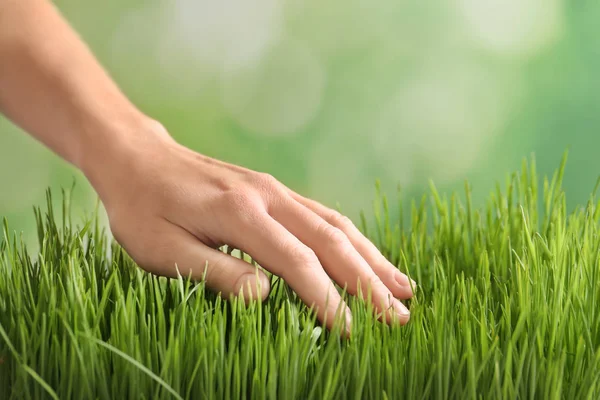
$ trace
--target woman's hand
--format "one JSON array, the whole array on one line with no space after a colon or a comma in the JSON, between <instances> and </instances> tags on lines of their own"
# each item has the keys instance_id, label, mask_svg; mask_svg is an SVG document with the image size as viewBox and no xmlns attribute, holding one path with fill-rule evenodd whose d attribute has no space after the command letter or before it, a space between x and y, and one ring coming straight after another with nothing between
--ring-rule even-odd
<instances>
[{"instance_id":1,"label":"woman's hand","mask_svg":"<svg viewBox=\"0 0 600 400\"><path fill-rule=\"evenodd\" d=\"M114 236L140 266L151 273L173 277L178 273L198 279L205 277L207 286L227 296L242 293L245 298L266 298L269 292L269 280L265 274L248 263L216 249L226 243L251 255L262 267L283 278L309 306L315 306L319 320L331 327L339 306L350 319L350 314L331 282L330 277L354 295L359 295L359 286L365 299L370 286L374 305L387 321L392 321L392 312L399 323L407 323L410 311L398 300L412 297L409 279L385 259L372 243L366 239L347 217L293 192L268 174L259 173L201 155L176 143L159 124L152 124L151 133L144 135L144 142L123 146L110 157L111 163L96 162L91 164L88 176L105 204Z\"/></svg>"},{"instance_id":2,"label":"woman's hand","mask_svg":"<svg viewBox=\"0 0 600 400\"><path fill-rule=\"evenodd\" d=\"M217 246L228 244L246 251L265 268L284 278L308 306L315 306L319 319L331 328L338 306L349 319L349 313L331 282L330 277L356 295L361 287L363 297L371 288L373 302L384 320L390 321L395 313L400 324L409 321L409 312L398 299L412 296L409 280L384 258L347 218L315 202L299 196L268 175L254 172L200 155L175 143L160 125L149 119L128 100L48 0L8 0L0 4L0 110L21 127L85 173L106 206L114 235L137 263L152 273L170 276L180 274L200 279L205 275L209 287L226 295L243 293L246 298L268 296L269 282L265 275L248 264L218 251Z\"/></svg>"}]
</instances>

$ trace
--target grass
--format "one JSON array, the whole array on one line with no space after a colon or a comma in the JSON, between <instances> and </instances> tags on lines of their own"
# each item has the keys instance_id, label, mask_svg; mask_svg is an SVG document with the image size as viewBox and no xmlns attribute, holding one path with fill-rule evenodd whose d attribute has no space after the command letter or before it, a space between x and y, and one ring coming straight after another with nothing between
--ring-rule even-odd
<instances>
[{"instance_id":1,"label":"grass","mask_svg":"<svg viewBox=\"0 0 600 400\"><path fill-rule=\"evenodd\" d=\"M40 250L33 256L4 223L6 240L0 245L0 399L95 399L266 398L273 399L452 398L595 399L600 397L600 322L598 307L600 300L600 209L594 193L587 204L568 212L561 183L565 160L554 176L538 185L534 162L524 163L521 171L508 176L503 191L498 184L482 210L472 207L469 186L465 185L465 196L440 196L432 183L430 194L404 208L400 199L395 206L379 192L375 204L375 225L362 227L389 259L420 282L416 296L410 303L412 314L409 325L389 327L374 320L368 304L352 298L349 302L354 315L352 339L346 340L319 328L311 311L275 276L273 292L265 304L225 301L191 280L158 278L141 272L115 243L110 243L93 219L77 227L70 219L67 200L61 217L36 209Z\"/></svg>"}]
</instances>

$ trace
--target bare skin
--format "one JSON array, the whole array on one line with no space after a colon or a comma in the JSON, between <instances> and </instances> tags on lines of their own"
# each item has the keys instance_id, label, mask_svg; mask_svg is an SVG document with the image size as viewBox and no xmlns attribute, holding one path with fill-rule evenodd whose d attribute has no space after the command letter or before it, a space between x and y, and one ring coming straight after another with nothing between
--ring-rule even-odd
<instances>
[{"instance_id":1,"label":"bare skin","mask_svg":"<svg viewBox=\"0 0 600 400\"><path fill-rule=\"evenodd\" d=\"M398 299L409 299L413 294L408 277L397 270L347 218L315 201L300 196L269 175L253 171L204 156L176 143L160 123L145 115L128 100L98 63L90 51L48 0L0 0L0 111L22 128L82 171L94 187L106 208L115 238L145 271L164 276L191 275L196 279L206 279L207 286L225 296L242 294L245 299L265 299L269 292L269 281L264 273L247 263L219 251L217 247L227 243L249 253L267 270L285 279L307 305L315 307L318 319L331 328L338 309L344 311L349 326L351 314L331 282L331 278L351 294L365 296L368 288L382 320L407 323L410 313Z\"/></svg>"}]
</instances>

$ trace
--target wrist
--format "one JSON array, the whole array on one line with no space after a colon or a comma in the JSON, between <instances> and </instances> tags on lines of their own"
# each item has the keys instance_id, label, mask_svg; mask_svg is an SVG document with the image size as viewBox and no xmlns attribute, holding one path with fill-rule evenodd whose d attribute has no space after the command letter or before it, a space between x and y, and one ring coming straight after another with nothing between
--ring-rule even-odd
<instances>
[{"instance_id":1,"label":"wrist","mask_svg":"<svg viewBox=\"0 0 600 400\"><path fill-rule=\"evenodd\" d=\"M164 127L159 122L140 113L139 116L117 122L112 122L110 127L103 128L100 134L93 135L93 140L82 143L81 156L77 165L103 200L109 188L122 181L132 169L151 157L150 154L154 153L162 147L174 142Z\"/></svg>"}]
</instances>

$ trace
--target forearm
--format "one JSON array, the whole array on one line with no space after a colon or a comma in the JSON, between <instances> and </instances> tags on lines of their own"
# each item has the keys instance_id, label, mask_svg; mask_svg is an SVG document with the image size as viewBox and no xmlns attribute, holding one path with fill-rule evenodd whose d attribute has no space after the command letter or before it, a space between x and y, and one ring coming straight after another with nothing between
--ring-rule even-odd
<instances>
[{"instance_id":1,"label":"forearm","mask_svg":"<svg viewBox=\"0 0 600 400\"><path fill-rule=\"evenodd\" d=\"M149 123L148 119L125 97L87 48L48 0L0 0L0 111L13 121L64 158L87 173L93 164L100 162L121 146L126 146L130 138L143 132L142 126Z\"/></svg>"}]
</instances>

